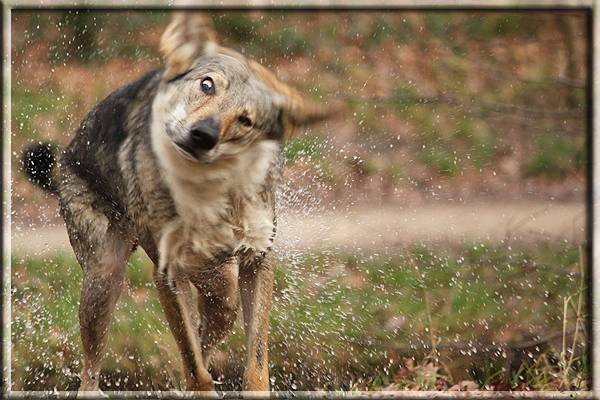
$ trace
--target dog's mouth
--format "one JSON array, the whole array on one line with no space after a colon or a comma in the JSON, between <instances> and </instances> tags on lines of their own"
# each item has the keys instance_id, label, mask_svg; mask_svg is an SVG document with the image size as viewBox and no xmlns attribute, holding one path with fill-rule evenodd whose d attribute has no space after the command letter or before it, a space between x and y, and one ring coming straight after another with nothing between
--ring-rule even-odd
<instances>
[{"instance_id":1,"label":"dog's mouth","mask_svg":"<svg viewBox=\"0 0 600 400\"><path fill-rule=\"evenodd\" d=\"M189 146L184 143L176 142L174 140L174 146L180 155L181 155L186 159L190 161L198 163L199 162L206 164L210 164L214 162L215 158L215 154L208 154L207 155L208 151L202 150L195 150Z\"/></svg>"},{"instance_id":2,"label":"dog's mouth","mask_svg":"<svg viewBox=\"0 0 600 400\"><path fill-rule=\"evenodd\" d=\"M196 162L200 160L200 158L196 152L192 149L186 145L182 143L174 142L175 147L180 154L184 157L192 161Z\"/></svg>"}]
</instances>

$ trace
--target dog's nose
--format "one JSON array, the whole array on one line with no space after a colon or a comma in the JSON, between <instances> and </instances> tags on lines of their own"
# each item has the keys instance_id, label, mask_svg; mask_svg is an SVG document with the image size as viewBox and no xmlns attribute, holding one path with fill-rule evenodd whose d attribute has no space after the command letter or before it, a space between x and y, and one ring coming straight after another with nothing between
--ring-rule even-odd
<instances>
[{"instance_id":1,"label":"dog's nose","mask_svg":"<svg viewBox=\"0 0 600 400\"><path fill-rule=\"evenodd\" d=\"M197 122L191 127L190 134L192 139L195 147L204 150L209 150L215 147L218 142L220 137L219 130L219 126L218 122L211 118Z\"/></svg>"}]
</instances>

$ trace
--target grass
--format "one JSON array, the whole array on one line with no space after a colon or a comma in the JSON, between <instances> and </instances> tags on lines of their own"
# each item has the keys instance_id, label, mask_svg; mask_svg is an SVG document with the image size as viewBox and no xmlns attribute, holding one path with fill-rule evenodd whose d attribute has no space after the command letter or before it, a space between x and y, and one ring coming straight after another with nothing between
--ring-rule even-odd
<instances>
[{"instance_id":1,"label":"grass","mask_svg":"<svg viewBox=\"0 0 600 400\"><path fill-rule=\"evenodd\" d=\"M278 260L270 332L270 367L273 390L390 390L447 388L469 379L481 388L502 382L514 389L522 385L534 390L582 389L589 374L586 342L587 288L583 285L587 264L580 249L565 242L522 248L504 246L496 248L477 243L446 250L431 246L416 246L394 254L299 254ZM74 260L59 254L46 259L12 256L12 390L74 390L78 385L78 374L81 368L77 318L81 270ZM170 390L182 388L183 380L177 350L163 316L151 279L150 262L134 254L129 270L127 286L117 307L111 333L110 348L103 370L103 390ZM243 331L239 320L227 342L219 347L212 368L213 377L222 382L219 390L240 390L245 354ZM533 348L522 349L513 345L545 337L556 332L555 340L542 341ZM481 351L484 346L508 345L495 351Z\"/></svg>"},{"instance_id":2,"label":"grass","mask_svg":"<svg viewBox=\"0 0 600 400\"><path fill-rule=\"evenodd\" d=\"M525 174L529 176L536 175L545 175L551 177L563 177L572 171L576 171L585 165L586 161L582 160L582 156L585 154L584 145L579 144L571 138L554 133L546 133L548 134L537 137L535 141L535 150L534 155L523 167Z\"/></svg>"}]
</instances>

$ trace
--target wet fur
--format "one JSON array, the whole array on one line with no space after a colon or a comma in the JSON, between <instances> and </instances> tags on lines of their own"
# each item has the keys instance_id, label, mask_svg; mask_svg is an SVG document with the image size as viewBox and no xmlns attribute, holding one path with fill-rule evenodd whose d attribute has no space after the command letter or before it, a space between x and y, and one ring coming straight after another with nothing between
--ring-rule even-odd
<instances>
[{"instance_id":1,"label":"wet fur","mask_svg":"<svg viewBox=\"0 0 600 400\"><path fill-rule=\"evenodd\" d=\"M161 40L165 66L114 92L90 112L60 159L60 175L57 182L46 187L57 191L72 246L84 273L79 314L84 357L81 393L98 393L101 362L106 349L112 313L123 284L127 262L137 246L141 246L155 265L154 276L162 306L181 353L188 390L211 396L215 395L213 382L208 371L212 348L227 337L236 319L239 295L243 309L248 353L243 385L245 391L269 391L267 340L273 278L271 249L276 227L274 191L280 175L280 143L290 137L298 127L323 119L327 113L278 80L268 70L233 50L218 46L209 20L202 15L183 13L175 16ZM218 142L211 148L197 148L199 141L192 133L199 126L218 135ZM192 290L198 290L198 304L192 304ZM200 323L195 322L199 311Z\"/></svg>"}]
</instances>

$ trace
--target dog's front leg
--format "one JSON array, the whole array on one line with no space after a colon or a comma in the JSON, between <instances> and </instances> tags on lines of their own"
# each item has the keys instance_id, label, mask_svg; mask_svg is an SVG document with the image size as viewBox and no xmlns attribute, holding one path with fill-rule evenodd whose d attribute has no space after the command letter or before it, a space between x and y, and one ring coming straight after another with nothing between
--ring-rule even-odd
<instances>
[{"instance_id":1,"label":"dog's front leg","mask_svg":"<svg viewBox=\"0 0 600 400\"><path fill-rule=\"evenodd\" d=\"M271 252L270 251L263 257L256 257L243 261L240 266L239 287L244 319L247 351L247 366L243 380L243 391L248 392L263 392L249 394L259 396L268 395L270 385L268 367L268 332L274 277Z\"/></svg>"},{"instance_id":2,"label":"dog's front leg","mask_svg":"<svg viewBox=\"0 0 600 400\"><path fill-rule=\"evenodd\" d=\"M167 268L157 267L155 271L155 282L158 290L159 298L172 333L178 346L182 358L185 373L187 390L197 392L202 397L216 397L213 380L202 360L198 344L197 325L192 321L191 298L191 293L188 280L175 280L169 277Z\"/></svg>"},{"instance_id":3,"label":"dog's front leg","mask_svg":"<svg viewBox=\"0 0 600 400\"><path fill-rule=\"evenodd\" d=\"M238 304L238 263L234 257L225 262L212 265L206 272L198 274L190 278L198 290L198 308L200 316L199 336L203 362L205 366L209 366L211 356L213 348L226 339L232 329L236 319Z\"/></svg>"}]
</instances>

